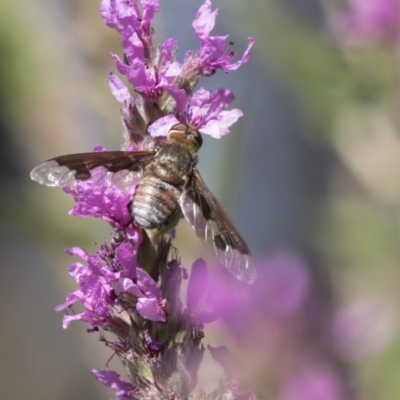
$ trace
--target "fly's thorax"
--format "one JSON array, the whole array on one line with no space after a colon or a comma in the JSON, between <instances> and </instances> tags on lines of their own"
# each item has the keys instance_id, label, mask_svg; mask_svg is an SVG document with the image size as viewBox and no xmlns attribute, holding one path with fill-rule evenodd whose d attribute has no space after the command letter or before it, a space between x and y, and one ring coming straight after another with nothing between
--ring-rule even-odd
<instances>
[{"instance_id":1,"label":"fly's thorax","mask_svg":"<svg viewBox=\"0 0 400 400\"><path fill-rule=\"evenodd\" d=\"M186 147L178 144L173 143L171 144L166 144L157 154L151 168L152 173L164 181L174 185L180 185L186 182L197 162L197 155L188 150Z\"/></svg>"}]
</instances>

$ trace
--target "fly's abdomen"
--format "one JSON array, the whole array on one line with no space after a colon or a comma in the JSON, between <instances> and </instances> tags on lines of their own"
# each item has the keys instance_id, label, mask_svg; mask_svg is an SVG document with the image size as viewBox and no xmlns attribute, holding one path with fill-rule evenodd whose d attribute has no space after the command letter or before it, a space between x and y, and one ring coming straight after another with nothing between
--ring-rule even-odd
<instances>
[{"instance_id":1,"label":"fly's abdomen","mask_svg":"<svg viewBox=\"0 0 400 400\"><path fill-rule=\"evenodd\" d=\"M137 187L135 193L131 209L132 214L135 221L139 226L145 229L153 229L161 227L167 224L179 208L178 202L180 194L179 190L174 186L165 182L156 176L144 176Z\"/></svg>"}]
</instances>

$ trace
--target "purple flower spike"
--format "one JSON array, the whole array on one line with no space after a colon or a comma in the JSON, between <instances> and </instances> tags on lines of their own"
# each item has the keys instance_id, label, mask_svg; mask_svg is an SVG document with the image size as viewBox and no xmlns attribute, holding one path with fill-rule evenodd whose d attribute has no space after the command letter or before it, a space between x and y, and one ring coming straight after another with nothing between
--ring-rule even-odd
<instances>
[{"instance_id":1,"label":"purple flower spike","mask_svg":"<svg viewBox=\"0 0 400 400\"><path fill-rule=\"evenodd\" d=\"M129 381L125 383L115 371L92 371L93 375L106 386L114 390L116 399L214 399L257 400L251 392L241 390L237 381L230 378L215 391L209 394L200 389L198 394L193 393L197 383L197 375L205 350L203 342L204 325L228 314L242 316L239 307L245 298L234 289L220 290L213 280L209 281L206 263L201 259L194 261L188 282L186 304L181 298L182 284L188 277L185 267L181 266L178 249L173 246L174 232L164 233L173 223L147 231L137 224L134 205L136 186L141 183L144 209L157 213L152 204L147 204L147 198L159 199L157 191L169 190L162 182L174 185L174 171L162 155L162 149L178 141L179 136L167 135L174 124L185 124L217 139L225 135L243 113L237 109L227 109L235 98L230 90L222 88L212 91L201 88L195 92L200 78L214 74L219 68L228 73L234 71L249 60L254 41L250 37L244 55L237 60L227 36L211 36L218 13L208 0L200 7L193 22L193 28L201 44L199 50L187 52L183 62L177 61L178 41L169 38L160 44L155 44L155 30L151 23L160 7L159 0L101 0L100 11L105 24L121 34L122 54L110 54L121 77L110 71L108 79L111 92L120 104L123 127L121 152L107 152L103 146L96 146L92 154L57 157L40 165L32 171L31 178L50 186L59 186L76 201L70 214L79 218L92 217L108 222L112 230L109 241L102 241L96 252L90 254L78 247L67 249L68 254L79 259L69 266L69 273L79 286L55 310L64 312L63 327L67 329L73 320L88 323L87 332L97 332L100 340L120 359ZM231 376L228 352L225 347L210 347L210 351ZM183 191L193 178L185 173L173 194ZM75 314L73 308L77 303L81 311ZM178 216L180 209L175 209L169 210Z\"/></svg>"}]
</instances>

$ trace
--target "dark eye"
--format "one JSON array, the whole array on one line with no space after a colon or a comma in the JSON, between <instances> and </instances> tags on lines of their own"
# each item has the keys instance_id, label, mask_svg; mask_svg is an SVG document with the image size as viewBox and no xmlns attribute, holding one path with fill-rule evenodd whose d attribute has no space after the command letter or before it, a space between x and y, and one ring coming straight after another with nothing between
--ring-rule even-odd
<instances>
[{"instance_id":1,"label":"dark eye","mask_svg":"<svg viewBox=\"0 0 400 400\"><path fill-rule=\"evenodd\" d=\"M179 123L171 127L170 132L177 133L184 133L189 134L189 130L187 126L185 124Z\"/></svg>"},{"instance_id":2,"label":"dark eye","mask_svg":"<svg viewBox=\"0 0 400 400\"><path fill-rule=\"evenodd\" d=\"M196 142L198 146L199 150L200 149L203 143L202 137L200 133L195 127L191 125L187 125L186 129L186 133L188 136L192 136L192 137Z\"/></svg>"},{"instance_id":3,"label":"dark eye","mask_svg":"<svg viewBox=\"0 0 400 400\"><path fill-rule=\"evenodd\" d=\"M195 139L199 147L200 149L203 143L202 137L200 133L196 128L193 132L193 136Z\"/></svg>"}]
</instances>

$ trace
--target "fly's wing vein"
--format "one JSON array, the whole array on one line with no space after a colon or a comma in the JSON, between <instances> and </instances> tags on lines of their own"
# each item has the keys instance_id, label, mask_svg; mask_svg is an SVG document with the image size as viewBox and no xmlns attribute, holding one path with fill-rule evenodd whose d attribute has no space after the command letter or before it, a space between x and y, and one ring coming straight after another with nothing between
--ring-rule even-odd
<instances>
[{"instance_id":1,"label":"fly's wing vein","mask_svg":"<svg viewBox=\"0 0 400 400\"><path fill-rule=\"evenodd\" d=\"M187 187L180 197L180 207L185 218L191 225L197 234L209 249L226 268L238 279L250 284L254 282L256 278L256 268L248 246L231 219L218 201L205 184L198 171L195 169Z\"/></svg>"}]
</instances>

